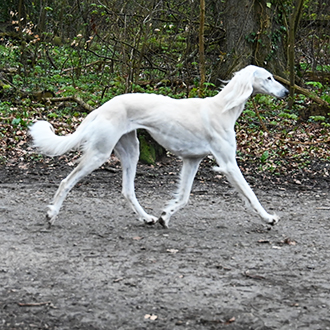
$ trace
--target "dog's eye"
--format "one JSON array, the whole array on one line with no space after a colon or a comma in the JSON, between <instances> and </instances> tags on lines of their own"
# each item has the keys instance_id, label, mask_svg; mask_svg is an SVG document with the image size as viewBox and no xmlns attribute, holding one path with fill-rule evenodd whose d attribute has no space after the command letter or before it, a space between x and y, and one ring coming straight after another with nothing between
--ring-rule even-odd
<instances>
[{"instance_id":1,"label":"dog's eye","mask_svg":"<svg viewBox=\"0 0 330 330\"><path fill-rule=\"evenodd\" d=\"M270 77L268 77L267 80L272 80L272 78Z\"/></svg>"}]
</instances>

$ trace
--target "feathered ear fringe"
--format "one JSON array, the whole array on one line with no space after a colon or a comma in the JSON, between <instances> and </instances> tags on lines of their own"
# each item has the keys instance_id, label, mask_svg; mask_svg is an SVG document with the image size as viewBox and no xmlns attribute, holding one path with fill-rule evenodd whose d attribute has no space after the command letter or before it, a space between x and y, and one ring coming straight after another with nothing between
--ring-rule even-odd
<instances>
[{"instance_id":1,"label":"feathered ear fringe","mask_svg":"<svg viewBox=\"0 0 330 330\"><path fill-rule=\"evenodd\" d=\"M227 94L226 94L224 98L225 102L223 110L225 112L231 109L244 104L251 95L253 91L253 87L252 83L253 77L253 72L238 72L225 88L231 91Z\"/></svg>"}]
</instances>

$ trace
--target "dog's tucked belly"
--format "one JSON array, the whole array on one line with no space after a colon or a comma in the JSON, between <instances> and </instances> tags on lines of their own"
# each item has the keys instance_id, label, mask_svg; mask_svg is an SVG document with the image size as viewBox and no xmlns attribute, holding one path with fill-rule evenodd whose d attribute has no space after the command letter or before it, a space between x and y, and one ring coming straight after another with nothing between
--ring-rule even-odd
<instances>
[{"instance_id":1,"label":"dog's tucked belly","mask_svg":"<svg viewBox=\"0 0 330 330\"><path fill-rule=\"evenodd\" d=\"M166 149L174 153L175 155L183 157L203 157L210 153L209 146L204 139L199 138L198 136L191 133L187 136L183 131L181 135L175 134L171 134L171 132L166 134L162 133L156 131L148 130L151 136L161 145Z\"/></svg>"}]
</instances>

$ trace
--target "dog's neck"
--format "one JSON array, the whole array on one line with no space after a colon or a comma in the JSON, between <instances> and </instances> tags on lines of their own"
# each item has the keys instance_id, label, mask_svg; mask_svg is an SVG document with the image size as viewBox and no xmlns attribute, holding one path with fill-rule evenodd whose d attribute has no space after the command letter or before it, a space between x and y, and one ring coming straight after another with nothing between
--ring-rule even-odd
<instances>
[{"instance_id":1,"label":"dog's neck","mask_svg":"<svg viewBox=\"0 0 330 330\"><path fill-rule=\"evenodd\" d=\"M220 112L222 116L227 113L233 124L234 125L236 121L241 114L244 108L245 104L253 92L252 84L244 81L239 80L239 77L235 76L217 95L213 97L215 103L217 107L217 112L221 111Z\"/></svg>"}]
</instances>

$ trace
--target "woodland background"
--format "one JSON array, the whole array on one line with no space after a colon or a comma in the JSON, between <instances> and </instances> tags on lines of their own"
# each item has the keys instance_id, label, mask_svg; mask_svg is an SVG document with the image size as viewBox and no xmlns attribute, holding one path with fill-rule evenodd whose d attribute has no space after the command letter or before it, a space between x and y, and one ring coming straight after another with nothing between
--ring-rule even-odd
<instances>
[{"instance_id":1,"label":"woodland background","mask_svg":"<svg viewBox=\"0 0 330 330\"><path fill-rule=\"evenodd\" d=\"M279 100L259 95L250 100L236 127L238 143L238 163L253 164L256 171L277 175L313 171L329 161L328 144L330 140L329 104L330 54L329 44L330 32L330 1L297 0L293 1L233 0L197 0L180 1L168 0L146 1L139 0L59 1L52 0L38 1L12 0L0 3L0 163L4 166L22 166L30 161L48 162L47 158L35 154L29 146L27 128L34 120L42 118L51 121L59 134L66 134L72 131L89 112L116 95L129 92L158 93L178 98L191 97L203 97L215 95L234 72L249 64L259 65L271 71L278 80L290 88L291 95L288 100ZM140 132L141 159L149 163L155 163L164 152L150 138L145 132ZM327 171L322 168L321 175L328 176Z\"/></svg>"}]
</instances>

